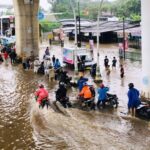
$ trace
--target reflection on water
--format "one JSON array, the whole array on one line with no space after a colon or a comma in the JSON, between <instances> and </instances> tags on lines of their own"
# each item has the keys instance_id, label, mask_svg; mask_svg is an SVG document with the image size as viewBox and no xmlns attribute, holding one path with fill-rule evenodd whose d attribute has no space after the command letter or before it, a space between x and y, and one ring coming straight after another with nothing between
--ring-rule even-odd
<instances>
[{"instance_id":1,"label":"reflection on water","mask_svg":"<svg viewBox=\"0 0 150 150\"><path fill-rule=\"evenodd\" d=\"M88 112L77 109L71 109L67 110L69 116L65 116L59 113L57 113L52 109L47 110L47 109L40 110L35 102L33 94L39 82L42 82L47 87L50 93L51 100L54 100L54 92L58 86L54 84L48 84L48 79L44 76L34 75L32 71L23 71L20 66L0 66L0 114L0 149L9 150L14 149L27 149L60 150L64 149L71 150L85 150L83 149L104 150L108 149L127 150L131 149L142 150L149 150L150 144L150 123L137 119L124 116L120 117L120 111L126 110L127 97L126 96L128 82L136 80L135 74L139 74L140 71L135 68L140 68L140 63L135 62L131 65L130 61L127 61L125 65L125 73L124 86L120 86L121 80L120 80L118 69L111 71L109 82L106 77L102 80L111 87L111 92L117 94L119 98L119 106L118 110L105 110ZM74 89L70 89L69 96L70 94L70 99L75 99L78 91ZM101 67L102 75L104 77L105 71L102 65ZM112 58L115 53L111 54L107 53L108 56ZM103 59L101 59L101 64L103 64ZM134 72L134 74L129 74L129 72ZM137 83L137 88L141 85ZM105 56L105 52L101 57Z\"/></svg>"}]
</instances>

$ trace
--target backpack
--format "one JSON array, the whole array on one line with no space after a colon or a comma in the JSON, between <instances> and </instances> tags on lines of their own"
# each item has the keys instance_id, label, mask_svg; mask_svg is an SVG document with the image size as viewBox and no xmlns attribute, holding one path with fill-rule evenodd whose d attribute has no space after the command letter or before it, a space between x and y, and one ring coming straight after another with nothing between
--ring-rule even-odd
<instances>
[{"instance_id":1,"label":"backpack","mask_svg":"<svg viewBox=\"0 0 150 150\"><path fill-rule=\"evenodd\" d=\"M95 90L93 86L90 86L89 88L92 94L92 97L95 97L96 93L95 95Z\"/></svg>"}]
</instances>

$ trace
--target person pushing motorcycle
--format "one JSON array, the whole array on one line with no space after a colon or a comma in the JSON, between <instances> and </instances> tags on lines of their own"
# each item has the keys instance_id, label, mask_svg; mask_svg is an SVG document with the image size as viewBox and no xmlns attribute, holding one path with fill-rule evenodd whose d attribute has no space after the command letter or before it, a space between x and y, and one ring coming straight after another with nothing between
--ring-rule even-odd
<instances>
[{"instance_id":1,"label":"person pushing motorcycle","mask_svg":"<svg viewBox=\"0 0 150 150\"><path fill-rule=\"evenodd\" d=\"M87 103L90 108L94 110L95 110L94 98L92 94L92 92L89 85L85 82L83 85L83 87L81 91L78 96L80 97L78 97L80 101L82 104L80 105L84 106L82 105Z\"/></svg>"},{"instance_id":2,"label":"person pushing motorcycle","mask_svg":"<svg viewBox=\"0 0 150 150\"><path fill-rule=\"evenodd\" d=\"M39 89L35 92L36 100L39 104L39 108L41 108L42 107L43 108L46 104L47 106L47 108L49 103L47 102L49 101L48 96L48 91L45 89L43 84L40 84L39 87Z\"/></svg>"},{"instance_id":3,"label":"person pushing motorcycle","mask_svg":"<svg viewBox=\"0 0 150 150\"><path fill-rule=\"evenodd\" d=\"M71 107L72 107L72 105L70 101L69 102L69 97L67 97L67 90L65 86L65 83L64 82L60 82L59 85L59 87L57 91L56 92L56 100L60 102L64 108Z\"/></svg>"}]
</instances>

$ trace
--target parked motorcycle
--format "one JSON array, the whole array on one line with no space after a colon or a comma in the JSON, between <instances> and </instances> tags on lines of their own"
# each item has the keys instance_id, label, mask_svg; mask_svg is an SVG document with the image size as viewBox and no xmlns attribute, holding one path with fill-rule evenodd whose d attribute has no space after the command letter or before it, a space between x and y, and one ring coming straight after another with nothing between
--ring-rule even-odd
<instances>
[{"instance_id":1,"label":"parked motorcycle","mask_svg":"<svg viewBox=\"0 0 150 150\"><path fill-rule=\"evenodd\" d=\"M146 119L150 119L150 105L146 103L142 103L137 107L136 112L136 116L142 118Z\"/></svg>"}]
</instances>

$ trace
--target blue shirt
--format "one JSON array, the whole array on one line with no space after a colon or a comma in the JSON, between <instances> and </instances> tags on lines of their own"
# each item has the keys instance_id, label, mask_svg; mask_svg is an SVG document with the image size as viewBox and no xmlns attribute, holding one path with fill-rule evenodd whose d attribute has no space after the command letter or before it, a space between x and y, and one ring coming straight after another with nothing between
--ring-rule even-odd
<instances>
[{"instance_id":1,"label":"blue shirt","mask_svg":"<svg viewBox=\"0 0 150 150\"><path fill-rule=\"evenodd\" d=\"M107 91L109 91L109 88L107 87L103 87L105 88L98 88L98 96L99 94L98 99L99 101L103 101L107 99Z\"/></svg>"},{"instance_id":2,"label":"blue shirt","mask_svg":"<svg viewBox=\"0 0 150 150\"><path fill-rule=\"evenodd\" d=\"M88 81L88 78L83 78L79 79L77 83L79 90L80 92L82 90L83 86L84 83Z\"/></svg>"},{"instance_id":3,"label":"blue shirt","mask_svg":"<svg viewBox=\"0 0 150 150\"><path fill-rule=\"evenodd\" d=\"M54 69L57 69L61 67L60 62L59 61L55 61L54 65Z\"/></svg>"},{"instance_id":4,"label":"blue shirt","mask_svg":"<svg viewBox=\"0 0 150 150\"><path fill-rule=\"evenodd\" d=\"M128 103L128 108L130 108L137 107L140 103L139 95L139 91L137 89L133 88L131 89L129 89L128 94L128 100L129 98Z\"/></svg>"}]
</instances>

